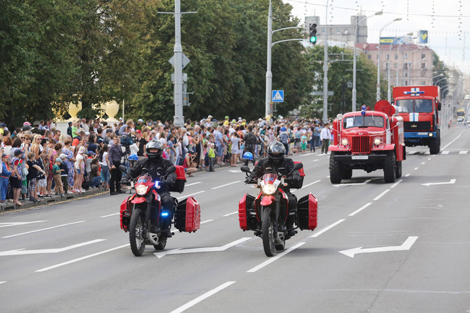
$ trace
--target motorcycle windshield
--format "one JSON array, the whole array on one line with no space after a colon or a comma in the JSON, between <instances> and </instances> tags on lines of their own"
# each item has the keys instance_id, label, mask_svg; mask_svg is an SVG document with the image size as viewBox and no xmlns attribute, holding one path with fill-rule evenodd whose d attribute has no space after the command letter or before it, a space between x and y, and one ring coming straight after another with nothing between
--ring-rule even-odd
<instances>
[{"instance_id":1,"label":"motorcycle windshield","mask_svg":"<svg viewBox=\"0 0 470 313\"><path fill-rule=\"evenodd\" d=\"M272 185L276 181L278 177L277 174L273 173L268 173L263 176L263 180L265 185L271 184Z\"/></svg>"},{"instance_id":2,"label":"motorcycle windshield","mask_svg":"<svg viewBox=\"0 0 470 313\"><path fill-rule=\"evenodd\" d=\"M140 176L137 181L137 183L145 184L146 183L150 181L151 181L152 178L150 176L144 175L145 176Z\"/></svg>"}]
</instances>

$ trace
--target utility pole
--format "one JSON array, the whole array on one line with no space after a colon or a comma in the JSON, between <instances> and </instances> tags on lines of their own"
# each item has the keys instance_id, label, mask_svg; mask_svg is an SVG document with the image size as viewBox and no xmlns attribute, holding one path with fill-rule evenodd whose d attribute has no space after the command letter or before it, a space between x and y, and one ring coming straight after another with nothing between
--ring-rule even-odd
<instances>
[{"instance_id":1,"label":"utility pole","mask_svg":"<svg viewBox=\"0 0 470 313\"><path fill-rule=\"evenodd\" d=\"M271 0L270 0L269 5L268 23L267 40L267 61L266 84L266 89L265 106L265 110L266 116L272 114L272 73L271 69L272 49L272 9Z\"/></svg>"},{"instance_id":2,"label":"utility pole","mask_svg":"<svg viewBox=\"0 0 470 313\"><path fill-rule=\"evenodd\" d=\"M323 89L323 114L322 119L324 123L328 122L327 110L328 112L328 30L327 26L328 10L328 3L329 1L327 0L326 6L325 23L325 30L324 51L324 61L323 68L324 72Z\"/></svg>"},{"instance_id":3,"label":"utility pole","mask_svg":"<svg viewBox=\"0 0 470 313\"><path fill-rule=\"evenodd\" d=\"M181 12L181 0L175 0L175 12L156 12L162 14L173 14L175 18L175 31L174 60L174 75L175 79L174 84L174 102L175 108L174 125L181 128L184 124L183 107L183 52L181 42L181 15L184 14L198 13L196 12Z\"/></svg>"}]
</instances>

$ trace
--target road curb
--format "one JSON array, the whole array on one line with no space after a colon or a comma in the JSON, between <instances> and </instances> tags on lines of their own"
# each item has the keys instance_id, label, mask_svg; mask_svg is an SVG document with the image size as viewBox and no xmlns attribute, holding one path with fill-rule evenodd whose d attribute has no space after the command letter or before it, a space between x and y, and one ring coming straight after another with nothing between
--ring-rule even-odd
<instances>
[{"instance_id":1,"label":"road curb","mask_svg":"<svg viewBox=\"0 0 470 313\"><path fill-rule=\"evenodd\" d=\"M84 199L105 194L109 194L109 191L105 191L102 189L92 189L94 190L89 190L82 193L70 193L64 196L66 197L56 196L42 198L43 201L39 202L29 202L23 203L23 206L18 206L12 203L4 203L0 205L0 215L7 213L25 210L41 207L64 203L65 203L77 200Z\"/></svg>"}]
</instances>

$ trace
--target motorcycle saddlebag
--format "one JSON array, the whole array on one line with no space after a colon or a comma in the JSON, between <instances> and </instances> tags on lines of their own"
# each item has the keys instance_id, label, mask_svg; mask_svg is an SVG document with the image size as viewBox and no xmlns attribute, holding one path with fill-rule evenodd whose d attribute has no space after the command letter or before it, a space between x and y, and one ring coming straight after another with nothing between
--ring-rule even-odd
<instances>
[{"instance_id":1,"label":"motorcycle saddlebag","mask_svg":"<svg viewBox=\"0 0 470 313\"><path fill-rule=\"evenodd\" d=\"M304 170L303 168L299 170L300 175L301 179L290 184L289 188L301 189L303 185L304 178L305 176ZM299 163L303 163L298 161L297 161L293 162L296 164Z\"/></svg>"},{"instance_id":2,"label":"motorcycle saddlebag","mask_svg":"<svg viewBox=\"0 0 470 313\"><path fill-rule=\"evenodd\" d=\"M134 195L126 198L122 203L120 207L120 223L121 229L123 229L127 233L128 229L131 217L131 205L133 205L129 202L136 196Z\"/></svg>"},{"instance_id":3,"label":"motorcycle saddlebag","mask_svg":"<svg viewBox=\"0 0 470 313\"><path fill-rule=\"evenodd\" d=\"M310 193L302 198L298 201L298 225L301 230L307 229L309 230L313 230L317 227L317 223L318 213L317 215L318 207L318 202L316 198Z\"/></svg>"},{"instance_id":4,"label":"motorcycle saddlebag","mask_svg":"<svg viewBox=\"0 0 470 313\"><path fill-rule=\"evenodd\" d=\"M254 197L248 194L245 194L239 203L239 208L238 212L239 218L239 224L241 229L245 231L248 230L255 230L256 228L257 223L256 216L254 216L250 215L250 211L254 212L256 211L252 210L255 199Z\"/></svg>"},{"instance_id":5,"label":"motorcycle saddlebag","mask_svg":"<svg viewBox=\"0 0 470 313\"><path fill-rule=\"evenodd\" d=\"M200 221L201 215L200 206L194 197L188 197L188 198L178 203L178 205L175 214L175 221L174 226L181 232L194 232L200 228Z\"/></svg>"},{"instance_id":6,"label":"motorcycle saddlebag","mask_svg":"<svg viewBox=\"0 0 470 313\"><path fill-rule=\"evenodd\" d=\"M186 181L185 173L184 168L183 166L176 166L175 165L176 169L177 178L175 183L170 189L171 192L177 192L182 193L184 190L184 188Z\"/></svg>"}]
</instances>

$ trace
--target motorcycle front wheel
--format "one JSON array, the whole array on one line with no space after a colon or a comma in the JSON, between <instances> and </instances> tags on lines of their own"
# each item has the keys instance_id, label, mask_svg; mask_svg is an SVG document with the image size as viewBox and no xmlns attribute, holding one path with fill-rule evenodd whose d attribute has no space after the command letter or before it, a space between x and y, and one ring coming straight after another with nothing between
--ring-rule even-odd
<instances>
[{"instance_id":1,"label":"motorcycle front wheel","mask_svg":"<svg viewBox=\"0 0 470 313\"><path fill-rule=\"evenodd\" d=\"M143 217L145 213L139 208L135 208L132 213L129 229L129 237L131 249L132 253L136 256L141 256L145 249L145 242L146 236L144 232L144 217Z\"/></svg>"},{"instance_id":2,"label":"motorcycle front wheel","mask_svg":"<svg viewBox=\"0 0 470 313\"><path fill-rule=\"evenodd\" d=\"M271 210L270 208L262 207L262 218L261 222L263 247L265 252L266 256L271 257L274 255L275 251L274 227L272 219L270 215Z\"/></svg>"}]
</instances>

